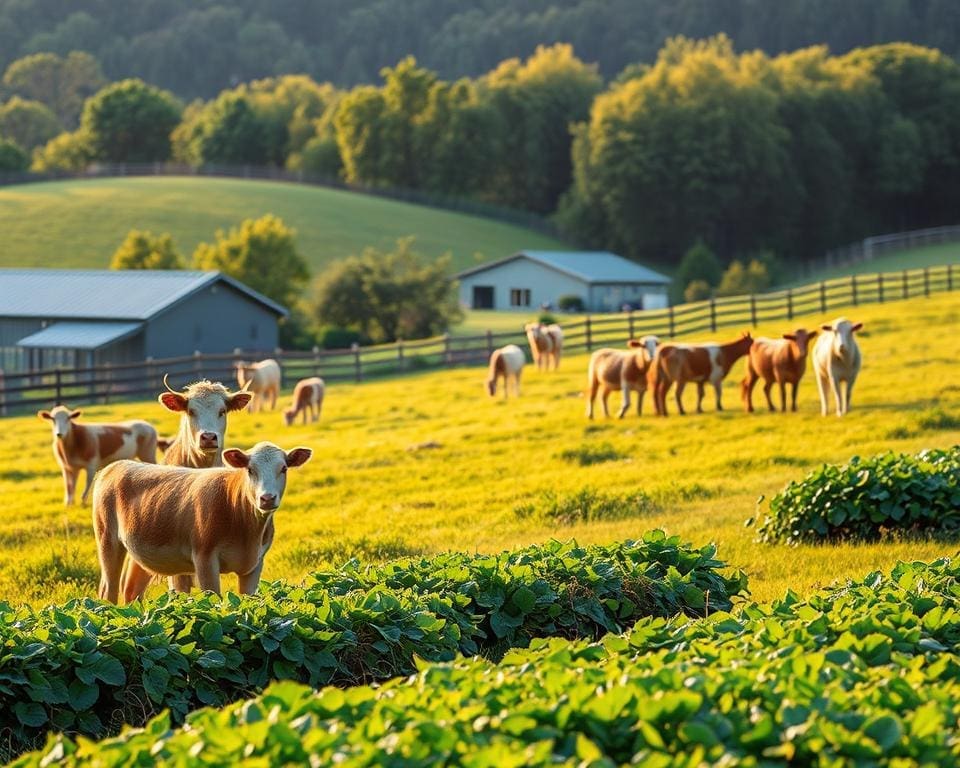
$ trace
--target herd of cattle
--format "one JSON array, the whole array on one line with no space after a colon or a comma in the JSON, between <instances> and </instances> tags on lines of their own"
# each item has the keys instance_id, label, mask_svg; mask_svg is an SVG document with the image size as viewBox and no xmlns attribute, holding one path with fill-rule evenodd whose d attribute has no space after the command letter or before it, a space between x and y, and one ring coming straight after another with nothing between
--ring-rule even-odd
<instances>
[{"instance_id":1,"label":"herd of cattle","mask_svg":"<svg viewBox=\"0 0 960 768\"><path fill-rule=\"evenodd\" d=\"M280 367L273 359L250 365L238 363L237 376L241 389L232 393L220 382L199 381L178 392L168 386L158 399L166 409L181 415L178 433L171 439L160 439L155 428L144 420L110 424L78 423L81 412L61 405L37 414L51 422L54 454L63 474L66 504L73 503L81 469L86 472L86 485L80 501L86 502L94 475L98 475L93 494L93 521L101 572L99 596L117 603L121 591L127 603L142 596L154 576L167 576L173 589L189 591L195 581L201 588L220 592L220 573L238 573L240 592L251 593L257 589L265 555L274 540L273 518L285 491L287 469L301 466L312 456L309 448L298 447L286 452L270 442L259 442L248 453L235 448L224 450L228 413L245 409L253 411L275 406L280 387ZM285 423L291 425L298 414L317 422L324 397L324 380L314 377L296 383L292 406L282 412ZM158 447L164 450L162 464L156 464Z\"/></svg>"},{"instance_id":2,"label":"herd of cattle","mask_svg":"<svg viewBox=\"0 0 960 768\"><path fill-rule=\"evenodd\" d=\"M674 385L678 412L685 414L681 396L687 383L697 385L697 412L701 413L705 384L710 383L715 391L717 410L722 410L722 383L736 361L747 355L747 374L740 385L745 410L753 412L752 394L758 379L764 379L764 392L770 411L776 411L770 392L775 383L779 386L781 411L786 411L787 385L791 385L791 409L796 412L798 385L805 372L810 343L815 339L812 356L823 416L829 411L829 393L833 394L837 415L841 416L849 411L852 389L860 370L862 357L854 334L863 326L841 317L815 331L798 329L777 339L753 338L747 331L731 342L696 344L662 343L653 335L629 340L627 350L604 348L593 352L589 361L586 416L593 419L595 400L599 391L604 414L609 417L608 398L612 391L621 391L622 403L618 415L622 418L630 407L631 391L638 395L637 414L641 415L644 395L649 388L657 415L667 416L667 394ZM511 344L494 351L490 357L487 384L489 395L495 395L499 378L503 380L503 393L506 398L508 380L513 379L515 393L519 395L521 373L525 362L525 354L519 346ZM559 366L564 334L559 326L531 323L525 329L534 361L540 369Z\"/></svg>"}]
</instances>

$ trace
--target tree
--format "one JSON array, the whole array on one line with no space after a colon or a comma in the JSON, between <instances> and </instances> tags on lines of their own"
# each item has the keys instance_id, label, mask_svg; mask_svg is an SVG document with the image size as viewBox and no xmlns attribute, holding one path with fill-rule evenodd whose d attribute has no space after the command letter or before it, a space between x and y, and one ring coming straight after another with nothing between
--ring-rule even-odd
<instances>
[{"instance_id":1,"label":"tree","mask_svg":"<svg viewBox=\"0 0 960 768\"><path fill-rule=\"evenodd\" d=\"M35 171L40 172L63 170L70 171L82 170L95 158L89 137L83 130L74 132L63 133L53 138L45 145L34 150L31 168Z\"/></svg>"},{"instance_id":2,"label":"tree","mask_svg":"<svg viewBox=\"0 0 960 768\"><path fill-rule=\"evenodd\" d=\"M309 280L309 270L305 260L295 246L295 230L287 227L279 217L269 214L255 220L246 220L237 228L231 228L229 232L217 231L215 244L200 243L193 256L194 268L206 270L218 270L235 278L284 306L292 306Z\"/></svg>"},{"instance_id":3,"label":"tree","mask_svg":"<svg viewBox=\"0 0 960 768\"><path fill-rule=\"evenodd\" d=\"M44 144L62 131L62 127L56 116L48 107L37 101L31 101L15 96L0 107L0 135L14 141L26 150L31 151L36 147Z\"/></svg>"},{"instance_id":4,"label":"tree","mask_svg":"<svg viewBox=\"0 0 960 768\"><path fill-rule=\"evenodd\" d=\"M671 286L671 296L675 304L687 297L685 293L691 283L698 282L705 283L710 288L716 287L720 282L723 273L723 269L718 258L702 239L698 239L685 253L675 273ZM685 299L691 301L695 299Z\"/></svg>"},{"instance_id":5,"label":"tree","mask_svg":"<svg viewBox=\"0 0 960 768\"><path fill-rule=\"evenodd\" d=\"M684 290L683 297L686 302L693 302L702 301L708 299L714 291L711 285L704 280L698 279L690 282Z\"/></svg>"},{"instance_id":6,"label":"tree","mask_svg":"<svg viewBox=\"0 0 960 768\"><path fill-rule=\"evenodd\" d=\"M117 270L125 269L134 270L174 270L186 268L186 263L182 255L176 247L170 234L166 233L156 236L148 231L131 230L111 259L110 269Z\"/></svg>"},{"instance_id":7,"label":"tree","mask_svg":"<svg viewBox=\"0 0 960 768\"><path fill-rule=\"evenodd\" d=\"M21 172L28 169L30 162L29 157L25 151L18 145L14 142L0 138L0 172Z\"/></svg>"},{"instance_id":8,"label":"tree","mask_svg":"<svg viewBox=\"0 0 960 768\"><path fill-rule=\"evenodd\" d=\"M233 91L223 93L215 100L197 110L191 110L189 123L186 119L175 130L173 136L177 159L195 164L213 163L230 164L264 164L274 160L270 151L270 127L267 121L257 114L250 100L245 94Z\"/></svg>"},{"instance_id":9,"label":"tree","mask_svg":"<svg viewBox=\"0 0 960 768\"><path fill-rule=\"evenodd\" d=\"M143 162L166 161L171 157L171 132L180 120L181 106L172 95L136 79L129 79L105 87L86 102L81 119L81 130L89 137L90 147L95 159L110 162Z\"/></svg>"},{"instance_id":10,"label":"tree","mask_svg":"<svg viewBox=\"0 0 960 768\"><path fill-rule=\"evenodd\" d=\"M770 276L765 265L754 258L746 267L738 260L734 260L724 273L716 292L716 296L735 296L759 293L770 287Z\"/></svg>"},{"instance_id":11,"label":"tree","mask_svg":"<svg viewBox=\"0 0 960 768\"><path fill-rule=\"evenodd\" d=\"M455 282L449 274L450 259L448 254L432 262L427 262L412 250L413 238L400 238L394 250L385 253L368 247L361 256L349 258L331 265L320 278L315 295L315 314L319 323L354 329L379 341L389 342L401 338L409 339L422 338L442 332L461 317Z\"/></svg>"},{"instance_id":12,"label":"tree","mask_svg":"<svg viewBox=\"0 0 960 768\"><path fill-rule=\"evenodd\" d=\"M30 55L12 62L7 68L3 77L3 84L9 92L43 103L55 113L60 123L68 128L76 128L85 100L105 85L106 81L97 60L87 52L72 51L65 58L52 53L39 53Z\"/></svg>"}]
</instances>

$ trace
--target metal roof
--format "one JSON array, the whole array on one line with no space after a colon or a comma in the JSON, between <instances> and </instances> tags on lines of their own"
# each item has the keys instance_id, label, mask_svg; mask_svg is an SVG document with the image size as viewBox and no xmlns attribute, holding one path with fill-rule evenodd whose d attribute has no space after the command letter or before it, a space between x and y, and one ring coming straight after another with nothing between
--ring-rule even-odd
<instances>
[{"instance_id":1,"label":"metal roof","mask_svg":"<svg viewBox=\"0 0 960 768\"><path fill-rule=\"evenodd\" d=\"M624 283L669 284L672 280L667 276L615 254L605 251L521 251L506 258L460 272L456 277L464 277L495 268L520 258L526 258L562 272L589 283Z\"/></svg>"},{"instance_id":2,"label":"metal roof","mask_svg":"<svg viewBox=\"0 0 960 768\"><path fill-rule=\"evenodd\" d=\"M288 314L285 308L236 280L217 271L22 269L0 269L0 317L30 317L93 320L147 320L164 311L200 290L220 280L281 316Z\"/></svg>"},{"instance_id":3,"label":"metal roof","mask_svg":"<svg viewBox=\"0 0 960 768\"><path fill-rule=\"evenodd\" d=\"M18 341L16 346L35 348L68 348L94 350L133 335L143 327L143 323L107 322L74 322L66 321L55 323Z\"/></svg>"}]
</instances>

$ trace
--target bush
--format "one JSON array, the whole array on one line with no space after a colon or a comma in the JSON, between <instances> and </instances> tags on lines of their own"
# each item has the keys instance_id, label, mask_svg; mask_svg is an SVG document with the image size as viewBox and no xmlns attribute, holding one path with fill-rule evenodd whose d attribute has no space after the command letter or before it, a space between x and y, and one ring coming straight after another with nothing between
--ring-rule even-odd
<instances>
[{"instance_id":1,"label":"bush","mask_svg":"<svg viewBox=\"0 0 960 768\"><path fill-rule=\"evenodd\" d=\"M745 267L742 262L735 260L724 273L716 292L717 297L746 295L759 293L769 288L771 284L771 278L766 265L758 260L754 259Z\"/></svg>"},{"instance_id":2,"label":"bush","mask_svg":"<svg viewBox=\"0 0 960 768\"><path fill-rule=\"evenodd\" d=\"M925 450L914 456L889 452L863 460L855 456L846 465L824 465L798 482L792 482L771 500L768 512L758 525L758 538L765 542L784 541L791 543L848 540L868 541L901 536L956 536L960 528L960 445L947 450Z\"/></svg>"},{"instance_id":3,"label":"bush","mask_svg":"<svg viewBox=\"0 0 960 768\"><path fill-rule=\"evenodd\" d=\"M563 295L558 298L557 303L559 310L566 312L577 313L581 313L585 311L585 305L581 296L577 295Z\"/></svg>"},{"instance_id":4,"label":"bush","mask_svg":"<svg viewBox=\"0 0 960 768\"><path fill-rule=\"evenodd\" d=\"M710 298L713 292L711 287L705 280L693 280L687 286L683 294L685 302L693 302L702 301Z\"/></svg>"},{"instance_id":5,"label":"bush","mask_svg":"<svg viewBox=\"0 0 960 768\"><path fill-rule=\"evenodd\" d=\"M671 285L671 297L672 303L679 303L683 298L684 292L691 282L697 280L702 281L712 287L718 285L722 276L722 266L718 258L703 240L697 240L695 244L687 250L679 264L673 278Z\"/></svg>"},{"instance_id":6,"label":"bush","mask_svg":"<svg viewBox=\"0 0 960 768\"><path fill-rule=\"evenodd\" d=\"M553 324L558 322L557 318L549 312L542 312L538 317L538 322L546 325Z\"/></svg>"},{"instance_id":7,"label":"bush","mask_svg":"<svg viewBox=\"0 0 960 768\"><path fill-rule=\"evenodd\" d=\"M371 340L367 336L356 330L332 326L326 326L321 328L318 339L320 346L324 349L348 349L355 343L362 346L371 344Z\"/></svg>"},{"instance_id":8,"label":"bush","mask_svg":"<svg viewBox=\"0 0 960 768\"><path fill-rule=\"evenodd\" d=\"M30 159L26 152L17 144L12 141L6 140L0 137L0 173L7 172L22 172L27 170L30 164Z\"/></svg>"}]
</instances>

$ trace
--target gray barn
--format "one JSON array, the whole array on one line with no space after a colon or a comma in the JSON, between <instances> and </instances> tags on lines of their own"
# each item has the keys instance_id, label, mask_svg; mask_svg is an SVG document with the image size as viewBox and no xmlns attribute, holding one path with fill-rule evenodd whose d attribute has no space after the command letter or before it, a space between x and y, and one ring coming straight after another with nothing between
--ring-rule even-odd
<instances>
[{"instance_id":1,"label":"gray barn","mask_svg":"<svg viewBox=\"0 0 960 768\"><path fill-rule=\"evenodd\" d=\"M176 271L29 269L0 269L0 368L9 372L56 366L86 367L188 355L194 353L229 353L235 349L274 350L278 340L278 321L288 310L232 278L216 271Z\"/></svg>"},{"instance_id":2,"label":"gray barn","mask_svg":"<svg viewBox=\"0 0 960 768\"><path fill-rule=\"evenodd\" d=\"M457 275L460 285L460 301L463 306L476 309L521 310L530 307L537 308L547 304L555 308L561 296L579 296L587 312L620 311L625 304L641 309L653 309L667 307L667 294L670 278L610 252L550 251L521 251L507 258L463 271Z\"/></svg>"}]
</instances>

